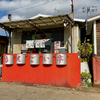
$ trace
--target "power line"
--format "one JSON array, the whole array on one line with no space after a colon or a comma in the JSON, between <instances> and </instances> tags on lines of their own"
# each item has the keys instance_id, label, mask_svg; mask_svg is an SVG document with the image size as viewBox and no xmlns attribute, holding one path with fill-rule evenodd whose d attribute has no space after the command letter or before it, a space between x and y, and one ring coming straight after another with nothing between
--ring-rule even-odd
<instances>
[{"instance_id":1,"label":"power line","mask_svg":"<svg viewBox=\"0 0 100 100\"><path fill-rule=\"evenodd\" d=\"M11 12L17 10L25 7L31 5L38 3L40 3L44 1L38 2L37 1L35 2L27 5L21 6L23 7L16 8L12 10L10 10Z\"/></svg>"},{"instance_id":2,"label":"power line","mask_svg":"<svg viewBox=\"0 0 100 100\"><path fill-rule=\"evenodd\" d=\"M47 1L43 3L35 6L34 7L30 7L23 9L19 10L22 11L26 9L34 8L38 6L39 6L50 3L50 2L54 2L55 1L51 1L49 2ZM20 9L19 7L18 10ZM12 10L11 12L13 12ZM42 1L41 0L41 2L42 2ZM16 10L17 10L17 9L16 8ZM15 10L14 9L14 11L15 11Z\"/></svg>"}]
</instances>

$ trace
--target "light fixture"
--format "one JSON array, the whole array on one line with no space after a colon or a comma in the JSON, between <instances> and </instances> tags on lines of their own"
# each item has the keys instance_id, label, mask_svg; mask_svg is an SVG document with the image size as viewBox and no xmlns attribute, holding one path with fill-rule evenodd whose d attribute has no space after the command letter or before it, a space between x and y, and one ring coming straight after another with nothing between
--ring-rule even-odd
<instances>
[{"instance_id":1,"label":"light fixture","mask_svg":"<svg viewBox=\"0 0 100 100\"><path fill-rule=\"evenodd\" d=\"M66 23L63 23L64 27L66 27Z\"/></svg>"},{"instance_id":2,"label":"light fixture","mask_svg":"<svg viewBox=\"0 0 100 100\"><path fill-rule=\"evenodd\" d=\"M64 27L68 26L69 23L67 22L65 22L63 23Z\"/></svg>"},{"instance_id":3,"label":"light fixture","mask_svg":"<svg viewBox=\"0 0 100 100\"><path fill-rule=\"evenodd\" d=\"M29 36L29 33L28 34Z\"/></svg>"}]
</instances>

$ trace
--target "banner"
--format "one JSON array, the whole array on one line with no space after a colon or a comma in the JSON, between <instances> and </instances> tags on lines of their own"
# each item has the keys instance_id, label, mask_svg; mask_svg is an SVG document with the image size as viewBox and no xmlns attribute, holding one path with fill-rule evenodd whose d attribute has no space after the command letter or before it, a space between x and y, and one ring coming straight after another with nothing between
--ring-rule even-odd
<instances>
[{"instance_id":1,"label":"banner","mask_svg":"<svg viewBox=\"0 0 100 100\"><path fill-rule=\"evenodd\" d=\"M26 48L34 48L34 46L35 44L35 48L45 48L45 42L49 41L51 39L42 39L38 40L27 40L26 43Z\"/></svg>"},{"instance_id":2,"label":"banner","mask_svg":"<svg viewBox=\"0 0 100 100\"><path fill-rule=\"evenodd\" d=\"M35 40L35 48L45 48L45 42L49 41L51 39L42 39L40 40Z\"/></svg>"},{"instance_id":3,"label":"banner","mask_svg":"<svg viewBox=\"0 0 100 100\"><path fill-rule=\"evenodd\" d=\"M34 48L34 40L27 40L26 43L26 48Z\"/></svg>"}]
</instances>

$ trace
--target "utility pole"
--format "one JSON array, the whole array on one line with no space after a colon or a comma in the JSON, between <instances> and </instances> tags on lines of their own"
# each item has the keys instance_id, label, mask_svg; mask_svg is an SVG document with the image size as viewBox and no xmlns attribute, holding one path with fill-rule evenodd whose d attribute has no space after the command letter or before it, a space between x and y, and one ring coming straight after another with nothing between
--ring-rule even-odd
<instances>
[{"instance_id":1,"label":"utility pole","mask_svg":"<svg viewBox=\"0 0 100 100\"><path fill-rule=\"evenodd\" d=\"M71 0L72 4L71 4L72 16L73 21L74 19L74 9L73 0Z\"/></svg>"},{"instance_id":2,"label":"utility pole","mask_svg":"<svg viewBox=\"0 0 100 100\"><path fill-rule=\"evenodd\" d=\"M12 53L12 49L11 40L12 37L11 30L9 32L9 38L8 51L6 52L11 53ZM10 23L11 21L11 14L8 14L8 17Z\"/></svg>"},{"instance_id":3,"label":"utility pole","mask_svg":"<svg viewBox=\"0 0 100 100\"><path fill-rule=\"evenodd\" d=\"M8 17L10 23L11 21L11 14L8 14Z\"/></svg>"},{"instance_id":4,"label":"utility pole","mask_svg":"<svg viewBox=\"0 0 100 100\"><path fill-rule=\"evenodd\" d=\"M70 31L71 35L71 45L72 43L71 48L71 53L74 53L74 27L70 25L70 27L71 33ZM71 8L72 18L74 22L74 9L73 0L71 0L72 4L71 3Z\"/></svg>"}]
</instances>

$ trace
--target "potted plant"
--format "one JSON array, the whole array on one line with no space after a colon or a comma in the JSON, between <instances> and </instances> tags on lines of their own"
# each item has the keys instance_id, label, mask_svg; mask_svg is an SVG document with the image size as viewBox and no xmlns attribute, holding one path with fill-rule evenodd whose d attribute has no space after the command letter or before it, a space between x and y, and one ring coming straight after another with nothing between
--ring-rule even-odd
<instances>
[{"instance_id":1,"label":"potted plant","mask_svg":"<svg viewBox=\"0 0 100 100\"><path fill-rule=\"evenodd\" d=\"M81 66L81 72L85 72L89 73L89 70L88 63L91 57L92 51L93 51L92 46L90 43L86 43L85 40L83 44L82 42L82 45L80 40L78 43L79 46L78 49L80 52Z\"/></svg>"}]
</instances>

